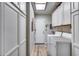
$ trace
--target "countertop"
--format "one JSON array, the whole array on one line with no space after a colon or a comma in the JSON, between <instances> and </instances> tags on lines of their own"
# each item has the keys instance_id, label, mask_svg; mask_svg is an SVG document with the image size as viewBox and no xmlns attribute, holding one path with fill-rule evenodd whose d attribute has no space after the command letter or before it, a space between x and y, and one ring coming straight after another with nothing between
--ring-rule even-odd
<instances>
[{"instance_id":1,"label":"countertop","mask_svg":"<svg viewBox=\"0 0 79 59\"><path fill-rule=\"evenodd\" d=\"M66 37L65 37L58 35L56 35L48 34L48 38L51 38L47 40L49 41L50 39L51 43L56 41L57 42L66 42L70 43L71 42L71 38L69 37L70 38Z\"/></svg>"}]
</instances>

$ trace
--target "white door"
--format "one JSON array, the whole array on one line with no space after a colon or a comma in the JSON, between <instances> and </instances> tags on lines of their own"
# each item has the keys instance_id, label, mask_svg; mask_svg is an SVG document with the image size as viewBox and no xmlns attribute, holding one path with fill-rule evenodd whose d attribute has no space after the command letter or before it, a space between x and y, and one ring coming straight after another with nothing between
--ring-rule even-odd
<instances>
[{"instance_id":1,"label":"white door","mask_svg":"<svg viewBox=\"0 0 79 59\"><path fill-rule=\"evenodd\" d=\"M78 47L79 48L78 44L79 46L79 11L77 11L73 13L72 16L72 27L73 31L72 36L73 34L72 38L73 36L72 48L73 55L79 55L78 51L79 51Z\"/></svg>"},{"instance_id":2,"label":"white door","mask_svg":"<svg viewBox=\"0 0 79 59\"><path fill-rule=\"evenodd\" d=\"M45 41L45 36L44 32L45 28L45 19L42 19L40 18L36 20L36 43L44 43Z\"/></svg>"}]
</instances>

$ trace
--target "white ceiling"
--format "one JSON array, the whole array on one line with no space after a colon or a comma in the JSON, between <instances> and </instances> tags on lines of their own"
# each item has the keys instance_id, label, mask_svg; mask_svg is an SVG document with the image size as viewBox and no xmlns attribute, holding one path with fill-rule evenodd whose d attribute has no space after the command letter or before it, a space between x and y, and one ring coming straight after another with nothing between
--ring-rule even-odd
<instances>
[{"instance_id":1,"label":"white ceiling","mask_svg":"<svg viewBox=\"0 0 79 59\"><path fill-rule=\"evenodd\" d=\"M47 2L46 9L44 10L36 10L35 3L32 3L32 4L35 14L51 14L56 8L60 3L61 2Z\"/></svg>"}]
</instances>

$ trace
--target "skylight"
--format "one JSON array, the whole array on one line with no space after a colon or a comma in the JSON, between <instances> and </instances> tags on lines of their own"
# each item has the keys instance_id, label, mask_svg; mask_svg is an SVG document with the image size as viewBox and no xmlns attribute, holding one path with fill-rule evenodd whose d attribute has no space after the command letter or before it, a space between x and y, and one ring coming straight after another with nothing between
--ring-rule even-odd
<instances>
[{"instance_id":1,"label":"skylight","mask_svg":"<svg viewBox=\"0 0 79 59\"><path fill-rule=\"evenodd\" d=\"M46 4L47 3L35 3L36 5L36 10L45 10Z\"/></svg>"}]
</instances>

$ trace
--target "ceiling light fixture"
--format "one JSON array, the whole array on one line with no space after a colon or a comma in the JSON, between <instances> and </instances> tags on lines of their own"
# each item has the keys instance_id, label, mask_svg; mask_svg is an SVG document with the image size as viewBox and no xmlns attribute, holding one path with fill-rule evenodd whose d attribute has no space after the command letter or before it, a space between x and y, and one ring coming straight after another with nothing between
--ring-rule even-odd
<instances>
[{"instance_id":1,"label":"ceiling light fixture","mask_svg":"<svg viewBox=\"0 0 79 59\"><path fill-rule=\"evenodd\" d=\"M47 3L35 3L36 7L36 10L45 10L46 4Z\"/></svg>"}]
</instances>

